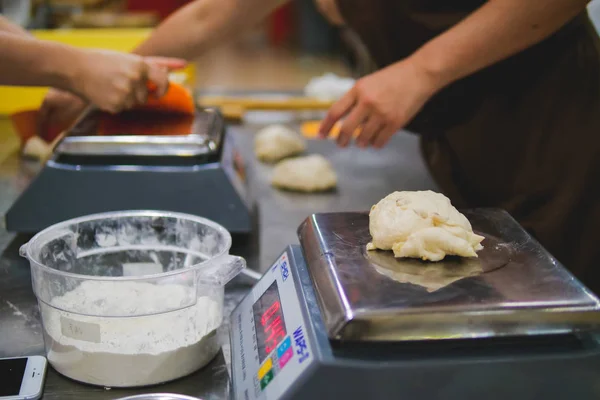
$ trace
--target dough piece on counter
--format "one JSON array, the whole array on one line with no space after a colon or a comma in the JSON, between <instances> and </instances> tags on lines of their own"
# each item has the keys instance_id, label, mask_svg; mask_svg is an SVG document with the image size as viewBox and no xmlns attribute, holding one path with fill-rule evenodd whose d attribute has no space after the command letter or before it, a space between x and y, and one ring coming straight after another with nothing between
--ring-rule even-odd
<instances>
[{"instance_id":1,"label":"dough piece on counter","mask_svg":"<svg viewBox=\"0 0 600 400\"><path fill-rule=\"evenodd\" d=\"M305 140L297 133L293 130L283 125L271 125L257 132L254 143L256 156L260 161L272 163L303 152L306 148Z\"/></svg>"},{"instance_id":2,"label":"dough piece on counter","mask_svg":"<svg viewBox=\"0 0 600 400\"><path fill-rule=\"evenodd\" d=\"M325 191L334 188L337 183L337 176L330 163L322 155L308 155L310 156L298 157L282 161L274 169L271 182L273 186L284 189L296 191L311 192Z\"/></svg>"},{"instance_id":3,"label":"dough piece on counter","mask_svg":"<svg viewBox=\"0 0 600 400\"><path fill-rule=\"evenodd\" d=\"M407 192L395 192L387 196L371 208L370 214L369 227L372 238L372 242L367 245L367 250L392 250L395 257L419 258L430 261L440 261L447 255L455 255L465 257L477 257L477 251L483 249L481 243L484 238L474 233L470 223L466 217L453 207L449 199L444 195L430 191L419 191Z\"/></svg>"},{"instance_id":4,"label":"dough piece on counter","mask_svg":"<svg viewBox=\"0 0 600 400\"><path fill-rule=\"evenodd\" d=\"M33 136L28 139L23 148L22 153L24 157L31 158L37 160L43 160L47 159L50 155L52 151L52 147L42 139L37 136Z\"/></svg>"}]
</instances>

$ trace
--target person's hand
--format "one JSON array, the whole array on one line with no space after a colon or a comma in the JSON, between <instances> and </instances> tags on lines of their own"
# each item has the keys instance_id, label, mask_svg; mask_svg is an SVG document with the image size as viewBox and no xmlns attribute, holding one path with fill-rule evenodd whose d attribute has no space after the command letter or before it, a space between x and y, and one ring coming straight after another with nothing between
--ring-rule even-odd
<instances>
[{"instance_id":1,"label":"person's hand","mask_svg":"<svg viewBox=\"0 0 600 400\"><path fill-rule=\"evenodd\" d=\"M434 78L409 59L399 62L358 80L353 88L331 107L320 127L320 138L326 138L336 122L345 117L337 139L338 146L344 147L348 145L355 131L360 128L360 133L356 140L357 144L361 147L367 147L371 145L377 148L383 147L395 133L407 124L419 111L428 100L438 89L438 85Z\"/></svg>"},{"instance_id":2,"label":"person's hand","mask_svg":"<svg viewBox=\"0 0 600 400\"><path fill-rule=\"evenodd\" d=\"M57 89L51 88L46 95L39 110L38 119L38 135L45 139L51 127L57 127L62 130L68 128L83 111L87 103L79 97L71 93ZM49 140L54 139L50 137Z\"/></svg>"},{"instance_id":3,"label":"person's hand","mask_svg":"<svg viewBox=\"0 0 600 400\"><path fill-rule=\"evenodd\" d=\"M137 55L101 50L88 50L80 54L76 59L70 87L72 91L104 111L115 113L146 103L148 95L148 85L149 81L154 90L152 94L160 98L168 90L168 74L169 70L181 68L187 63L183 60L159 57L142 57Z\"/></svg>"}]
</instances>

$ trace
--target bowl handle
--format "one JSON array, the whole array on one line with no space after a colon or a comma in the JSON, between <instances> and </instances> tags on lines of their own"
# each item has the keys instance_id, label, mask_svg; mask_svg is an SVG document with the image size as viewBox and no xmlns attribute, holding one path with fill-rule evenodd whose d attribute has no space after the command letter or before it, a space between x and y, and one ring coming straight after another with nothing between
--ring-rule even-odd
<instances>
[{"instance_id":1,"label":"bowl handle","mask_svg":"<svg viewBox=\"0 0 600 400\"><path fill-rule=\"evenodd\" d=\"M205 269L200 269L199 272L198 283L202 284L206 284L219 286L223 286L240 273L246 266L246 262L244 258L236 256L227 255L215 260L215 265Z\"/></svg>"},{"instance_id":2,"label":"bowl handle","mask_svg":"<svg viewBox=\"0 0 600 400\"><path fill-rule=\"evenodd\" d=\"M27 251L29 243L30 242L28 242L19 247L19 255L22 257L27 258Z\"/></svg>"}]
</instances>

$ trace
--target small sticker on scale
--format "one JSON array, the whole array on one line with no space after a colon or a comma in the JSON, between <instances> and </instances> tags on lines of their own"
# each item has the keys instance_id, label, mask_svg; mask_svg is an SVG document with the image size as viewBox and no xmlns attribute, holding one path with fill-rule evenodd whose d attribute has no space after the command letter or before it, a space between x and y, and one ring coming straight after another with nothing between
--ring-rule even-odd
<instances>
[{"instance_id":1,"label":"small sticker on scale","mask_svg":"<svg viewBox=\"0 0 600 400\"><path fill-rule=\"evenodd\" d=\"M138 276L159 274L164 272L161 264L149 262L142 262L138 263L122 263L123 272L123 276Z\"/></svg>"},{"instance_id":2,"label":"small sticker on scale","mask_svg":"<svg viewBox=\"0 0 600 400\"><path fill-rule=\"evenodd\" d=\"M63 335L73 339L95 343L101 343L101 333L99 324L89 323L81 321L77 321L63 316L60 317L61 327L61 332Z\"/></svg>"},{"instance_id":3,"label":"small sticker on scale","mask_svg":"<svg viewBox=\"0 0 600 400\"><path fill-rule=\"evenodd\" d=\"M272 265L271 270L272 272L276 272L279 268L280 270L283 264L287 269L288 262L287 259L287 252L284 252L278 260Z\"/></svg>"}]
</instances>

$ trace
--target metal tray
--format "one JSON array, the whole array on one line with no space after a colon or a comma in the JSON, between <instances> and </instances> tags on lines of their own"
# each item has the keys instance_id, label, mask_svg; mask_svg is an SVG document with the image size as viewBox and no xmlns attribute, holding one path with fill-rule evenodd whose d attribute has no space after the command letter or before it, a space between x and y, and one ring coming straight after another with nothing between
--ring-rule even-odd
<instances>
[{"instance_id":1,"label":"metal tray","mask_svg":"<svg viewBox=\"0 0 600 400\"><path fill-rule=\"evenodd\" d=\"M398 260L389 252L364 250L370 239L367 213L342 213L314 214L299 227L299 236L330 339L377 341L450 339L566 333L600 328L600 302L545 250L507 213L501 210L479 209L464 212L476 232L485 236L484 247L477 259L448 258L440 263L429 263L418 260Z\"/></svg>"},{"instance_id":2,"label":"metal tray","mask_svg":"<svg viewBox=\"0 0 600 400\"><path fill-rule=\"evenodd\" d=\"M224 125L222 115L215 109L203 109L197 108L189 131L174 135L128 135L126 131L119 135L98 135L101 118L110 118L112 117L94 108L90 108L83 113L71 129L67 131L64 138L56 147L54 153L58 156L75 156L156 157L196 157L216 153L221 145L224 133ZM144 113L139 113L139 126L142 131L144 123L150 124L153 122L144 122ZM177 118L172 115L165 115L165 118ZM155 112L152 117L158 117Z\"/></svg>"},{"instance_id":3,"label":"metal tray","mask_svg":"<svg viewBox=\"0 0 600 400\"><path fill-rule=\"evenodd\" d=\"M216 144L210 141L204 136L198 135L176 136L127 136L74 136L65 138L57 147L55 153L61 155L111 156L169 156L192 157L208 154L215 150Z\"/></svg>"}]
</instances>

